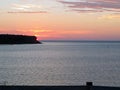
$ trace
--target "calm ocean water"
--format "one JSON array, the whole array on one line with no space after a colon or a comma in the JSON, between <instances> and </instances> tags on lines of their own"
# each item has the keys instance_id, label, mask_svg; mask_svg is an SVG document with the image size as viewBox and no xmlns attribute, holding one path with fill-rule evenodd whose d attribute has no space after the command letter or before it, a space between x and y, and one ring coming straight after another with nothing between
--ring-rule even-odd
<instances>
[{"instance_id":1,"label":"calm ocean water","mask_svg":"<svg viewBox=\"0 0 120 90\"><path fill-rule=\"evenodd\" d=\"M92 81L96 85L102 85L109 86L107 85L114 86L120 86L120 42L115 42L117 43L111 42L61 42L43 42L42 46L38 44L18 45L0 45L0 85L83 85L88 81Z\"/></svg>"}]
</instances>

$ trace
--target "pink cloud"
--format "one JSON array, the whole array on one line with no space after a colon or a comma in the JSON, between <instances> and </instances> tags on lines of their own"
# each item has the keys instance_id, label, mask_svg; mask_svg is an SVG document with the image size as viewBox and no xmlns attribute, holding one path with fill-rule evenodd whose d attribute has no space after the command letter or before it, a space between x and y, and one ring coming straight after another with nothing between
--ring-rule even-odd
<instances>
[{"instance_id":1,"label":"pink cloud","mask_svg":"<svg viewBox=\"0 0 120 90\"><path fill-rule=\"evenodd\" d=\"M70 9L74 11L91 12L89 11L94 12L100 12L103 11L101 12L105 11L120 12L120 0L88 0L84 1L80 0L76 1L78 0L74 1L66 0L58 0L58 2L59 2L66 5L70 8L72 8Z\"/></svg>"}]
</instances>

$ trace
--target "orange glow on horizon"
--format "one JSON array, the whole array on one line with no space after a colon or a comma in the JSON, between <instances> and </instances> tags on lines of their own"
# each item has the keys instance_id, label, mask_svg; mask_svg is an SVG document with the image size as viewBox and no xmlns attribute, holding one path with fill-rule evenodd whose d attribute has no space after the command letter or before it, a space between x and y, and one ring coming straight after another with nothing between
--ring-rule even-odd
<instances>
[{"instance_id":1,"label":"orange glow on horizon","mask_svg":"<svg viewBox=\"0 0 120 90\"><path fill-rule=\"evenodd\" d=\"M0 12L0 33L7 34L17 34L28 35L32 35L36 36L38 40L58 40L69 39L80 40L85 39L90 40L94 39L99 40L103 40L107 39L112 40L120 40L120 14L117 12L112 12L113 9L110 10L110 13L109 11L99 12L99 10L96 12L92 12L93 10L90 9L91 11L91 13L83 7L79 7L77 8L81 10L79 11L86 10L86 12L78 12L73 10L69 10L70 7L68 7L68 11L66 13L66 8L60 4L59 3L61 2L55 2L58 0L41 0L39 3L37 0L32 2L32 3L26 0L26 4L25 2L19 3L21 2L16 3L14 0L9 1L12 3L8 3L8 2L4 0L3 3L1 2L6 8L1 11ZM9 12L17 12L15 13L7 13ZM28 11L32 11L33 10L32 14ZM67 0L68 3L71 0ZM99 8L93 7L97 9L94 10L99 9ZM57 8L52 8L52 7L56 7ZM39 11L37 14L36 11ZM46 12L48 13L44 13L44 11ZM95 0L96 2L98 1L96 0ZM103 0L101 0L102 3ZM48 4L49 2L50 4L50 5ZM73 3L76 4L78 3ZM21 13L18 12L23 12ZM26 14L25 12L26 10Z\"/></svg>"}]
</instances>

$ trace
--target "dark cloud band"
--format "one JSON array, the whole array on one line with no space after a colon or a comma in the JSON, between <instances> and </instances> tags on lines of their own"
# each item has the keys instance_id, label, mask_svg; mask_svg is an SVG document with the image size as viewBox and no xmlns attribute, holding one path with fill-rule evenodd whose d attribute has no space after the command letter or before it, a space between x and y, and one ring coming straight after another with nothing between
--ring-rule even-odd
<instances>
[{"instance_id":1,"label":"dark cloud band","mask_svg":"<svg viewBox=\"0 0 120 90\"><path fill-rule=\"evenodd\" d=\"M58 0L58 2L59 2L66 5L74 11L77 11L88 12L86 11L91 12L89 11L94 12L98 12L101 11L99 12L103 11L101 12L105 11L109 11L120 12L120 0L85 0L87 1L81 0L76 1L78 0L74 1L66 0Z\"/></svg>"}]
</instances>

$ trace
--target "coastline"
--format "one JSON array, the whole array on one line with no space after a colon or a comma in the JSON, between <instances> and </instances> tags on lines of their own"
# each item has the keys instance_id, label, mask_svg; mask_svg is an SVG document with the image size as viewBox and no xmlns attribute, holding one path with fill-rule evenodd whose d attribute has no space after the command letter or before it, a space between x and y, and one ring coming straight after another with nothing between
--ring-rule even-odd
<instances>
[{"instance_id":1,"label":"coastline","mask_svg":"<svg viewBox=\"0 0 120 90\"><path fill-rule=\"evenodd\" d=\"M0 34L0 44L41 44L41 42L37 40L37 37L35 36L19 35L7 34Z\"/></svg>"}]
</instances>

